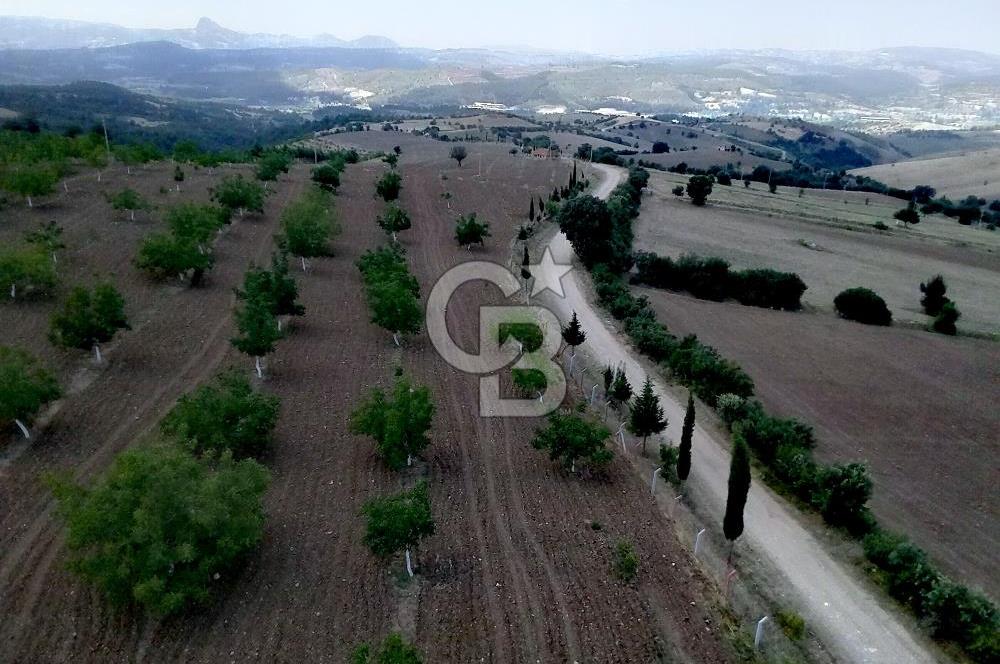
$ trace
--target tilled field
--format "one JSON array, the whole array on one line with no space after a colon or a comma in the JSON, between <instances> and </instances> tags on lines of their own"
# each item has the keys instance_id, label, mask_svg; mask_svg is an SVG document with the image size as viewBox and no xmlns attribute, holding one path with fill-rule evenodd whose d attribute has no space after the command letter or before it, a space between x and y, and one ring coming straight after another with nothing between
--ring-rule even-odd
<instances>
[{"instance_id":1,"label":"tilled field","mask_svg":"<svg viewBox=\"0 0 1000 664\"><path fill-rule=\"evenodd\" d=\"M121 450L150 430L180 394L211 376L222 365L249 362L230 349L232 292L249 262L266 260L280 207L302 188L304 168L279 185L262 219L239 221L217 244L218 261L204 289L149 285L129 264L137 239L94 241L94 255L79 255L79 275L116 264L135 324L108 353L108 363L87 386L71 396L32 446L0 467L0 659L19 662L94 661L344 661L356 642L379 639L392 629L402 630L425 652L427 662L654 661L661 653L670 661L714 662L731 660L709 589L641 483L621 461L614 463L607 480L583 480L560 473L528 444L538 421L478 417L478 378L461 373L441 361L424 334L396 350L387 334L369 323L354 260L385 239L374 220L373 182L385 165L368 163L348 168L337 204L344 233L334 242L335 257L315 261L299 283L306 310L271 359L265 389L283 397L275 448L266 462L275 475L265 503L268 518L263 546L211 609L166 621L110 613L96 593L63 571L62 536L39 474L67 469L91 479ZM514 230L524 217L528 196L547 192L567 178L566 164L510 157L500 146L483 147L483 162L459 167L447 158L447 145L428 142L426 150L403 147L404 203L415 224L402 238L425 297L435 279L450 266L472 258L506 262ZM417 381L430 386L438 409L426 460L401 477L383 470L368 441L347 433L348 414L368 388L388 384L397 359ZM419 550L420 573L414 582L401 581L402 563L384 566L364 548L358 510L365 500L423 476L429 482L438 531ZM500 300L499 292L476 285L461 289L447 310L455 339L471 350L478 336L477 306ZM492 224L486 250L470 252L453 244L453 219L473 210ZM103 238L108 231L103 198L81 208L66 206L60 223L77 226L82 237ZM632 540L641 558L638 581L629 587L614 581L609 570L613 546L620 537ZM0 316L19 325L16 339L55 363L56 353L31 337L43 333L47 313L28 322L21 309L5 305ZM62 361L61 375L73 374L71 359ZM439 195L452 192L452 210Z\"/></svg>"},{"instance_id":2,"label":"tilled field","mask_svg":"<svg viewBox=\"0 0 1000 664\"><path fill-rule=\"evenodd\" d=\"M867 461L876 484L872 504L877 517L888 526L908 534L950 573L997 596L995 554L1000 541L997 455L1000 418L995 403L1000 376L1000 346L994 342L968 338L945 337L918 330L871 327L819 314L778 312L728 303L715 303L643 288L661 319L677 336L692 333L742 366L755 381L757 394L771 413L799 418L815 426L818 439L817 456L828 462Z\"/></svg>"}]
</instances>

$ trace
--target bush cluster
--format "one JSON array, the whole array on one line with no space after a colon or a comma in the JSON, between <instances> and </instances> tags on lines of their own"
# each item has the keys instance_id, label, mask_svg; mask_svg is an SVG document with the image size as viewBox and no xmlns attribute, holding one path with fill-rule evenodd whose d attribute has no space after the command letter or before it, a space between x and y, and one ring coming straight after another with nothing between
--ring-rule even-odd
<instances>
[{"instance_id":1,"label":"bush cluster","mask_svg":"<svg viewBox=\"0 0 1000 664\"><path fill-rule=\"evenodd\" d=\"M770 269L751 269L731 272L728 262L719 257L705 257L687 254L676 260L649 252L641 252L636 255L635 262L637 273L631 280L635 283L677 291L686 291L699 298L716 301L735 299L743 305L793 311L801 308L801 297L807 287L797 274L781 272Z\"/></svg>"},{"instance_id":2,"label":"bush cluster","mask_svg":"<svg viewBox=\"0 0 1000 664\"><path fill-rule=\"evenodd\" d=\"M844 318L867 324L885 326L892 325L892 315L884 300L873 291L866 288L850 288L837 295L834 301L836 311Z\"/></svg>"}]
</instances>

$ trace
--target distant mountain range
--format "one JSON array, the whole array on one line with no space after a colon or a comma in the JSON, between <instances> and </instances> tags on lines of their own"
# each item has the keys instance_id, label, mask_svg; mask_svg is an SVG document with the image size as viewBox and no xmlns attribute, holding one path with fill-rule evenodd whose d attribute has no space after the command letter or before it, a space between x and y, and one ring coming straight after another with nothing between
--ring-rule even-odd
<instances>
[{"instance_id":1,"label":"distant mountain range","mask_svg":"<svg viewBox=\"0 0 1000 664\"><path fill-rule=\"evenodd\" d=\"M193 49L235 49L321 47L337 47L371 49L389 49L398 48L397 44L388 38L379 36L366 36L348 41L326 34L306 38L284 35L240 33L223 27L208 18L201 18L193 29L144 29L128 28L111 24L29 17L0 16L0 49L60 49L108 47L143 42L165 41Z\"/></svg>"}]
</instances>

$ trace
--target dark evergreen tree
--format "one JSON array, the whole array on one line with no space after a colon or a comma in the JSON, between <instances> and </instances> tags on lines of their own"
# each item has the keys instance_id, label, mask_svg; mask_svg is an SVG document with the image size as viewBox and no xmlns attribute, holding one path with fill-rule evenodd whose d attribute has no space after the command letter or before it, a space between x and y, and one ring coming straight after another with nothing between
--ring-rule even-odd
<instances>
[{"instance_id":1,"label":"dark evergreen tree","mask_svg":"<svg viewBox=\"0 0 1000 664\"><path fill-rule=\"evenodd\" d=\"M733 542L742 535L744 528L743 514L751 482L749 450L746 443L741 436L736 436L734 441L728 485L728 494L723 526L726 538Z\"/></svg>"},{"instance_id":2,"label":"dark evergreen tree","mask_svg":"<svg viewBox=\"0 0 1000 664\"><path fill-rule=\"evenodd\" d=\"M578 346L585 342L586 338L586 334L582 329L575 310L569 323L562 331L562 336L565 343L573 348L574 356Z\"/></svg>"},{"instance_id":3,"label":"dark evergreen tree","mask_svg":"<svg viewBox=\"0 0 1000 664\"><path fill-rule=\"evenodd\" d=\"M534 200L533 196L530 200L529 212L528 217L529 217L529 221L533 222L535 218L535 209Z\"/></svg>"},{"instance_id":4,"label":"dark evergreen tree","mask_svg":"<svg viewBox=\"0 0 1000 664\"><path fill-rule=\"evenodd\" d=\"M647 377L641 391L632 405L628 427L632 434L642 438L643 448L643 455L646 451L646 443L649 436L662 432L667 426L668 422L664 415L663 409L660 405L658 396L654 393L650 379Z\"/></svg>"},{"instance_id":5,"label":"dark evergreen tree","mask_svg":"<svg viewBox=\"0 0 1000 664\"><path fill-rule=\"evenodd\" d=\"M685 481L689 475L691 466L691 457L692 441L695 418L695 406L693 398L693 394L689 392L689 398L683 424L682 431L677 469L678 478Z\"/></svg>"},{"instance_id":6,"label":"dark evergreen tree","mask_svg":"<svg viewBox=\"0 0 1000 664\"><path fill-rule=\"evenodd\" d=\"M947 288L944 280L941 275L936 275L927 282L920 284L920 290L923 295L921 299L921 304L926 314L930 316L936 316L940 314L943 307L949 300L945 295Z\"/></svg>"}]
</instances>

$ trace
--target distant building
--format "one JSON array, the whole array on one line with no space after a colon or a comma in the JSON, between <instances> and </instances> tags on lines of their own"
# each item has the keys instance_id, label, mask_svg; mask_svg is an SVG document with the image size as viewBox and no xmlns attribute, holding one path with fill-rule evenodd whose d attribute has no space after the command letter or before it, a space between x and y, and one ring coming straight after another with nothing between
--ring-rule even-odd
<instances>
[{"instance_id":1,"label":"distant building","mask_svg":"<svg viewBox=\"0 0 1000 664\"><path fill-rule=\"evenodd\" d=\"M549 148L534 148L531 154L534 157L542 159L558 159L561 153L558 147L551 147Z\"/></svg>"}]
</instances>

